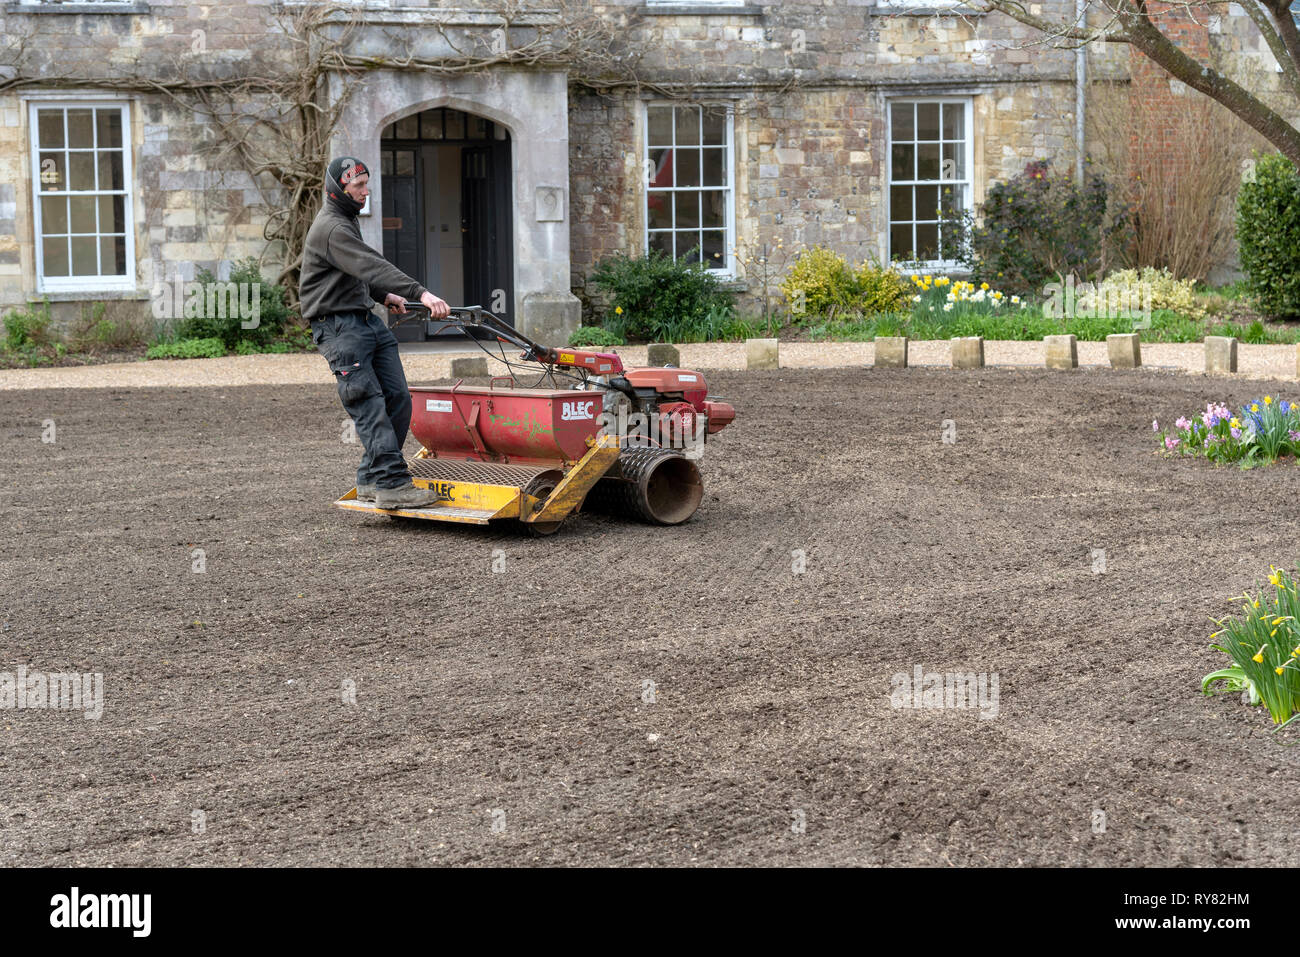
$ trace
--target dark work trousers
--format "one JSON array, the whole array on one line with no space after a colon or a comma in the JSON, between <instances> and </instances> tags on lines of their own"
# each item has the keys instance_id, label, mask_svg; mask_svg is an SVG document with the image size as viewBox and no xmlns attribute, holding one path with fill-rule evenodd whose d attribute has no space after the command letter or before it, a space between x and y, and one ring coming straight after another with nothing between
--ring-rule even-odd
<instances>
[{"instance_id":1,"label":"dark work trousers","mask_svg":"<svg viewBox=\"0 0 1300 957\"><path fill-rule=\"evenodd\" d=\"M411 398L399 355L397 340L384 321L367 310L331 315L311 322L312 340L327 361L336 379L340 400L353 421L364 453L357 475L357 485L368 484L387 489L402 487L410 483L410 473L402 454L412 414Z\"/></svg>"}]
</instances>

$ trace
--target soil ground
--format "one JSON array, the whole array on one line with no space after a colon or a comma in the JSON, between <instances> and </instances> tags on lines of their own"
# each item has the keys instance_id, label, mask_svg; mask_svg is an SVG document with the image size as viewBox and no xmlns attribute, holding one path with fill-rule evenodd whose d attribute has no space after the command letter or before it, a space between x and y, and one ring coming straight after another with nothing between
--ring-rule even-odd
<instances>
[{"instance_id":1,"label":"soil ground","mask_svg":"<svg viewBox=\"0 0 1300 957\"><path fill-rule=\"evenodd\" d=\"M0 710L0 863L9 865L480 864L1295 865L1300 858L1294 823L1300 756L1237 696L1201 697L1200 676L1225 664L1206 637L1234 595L1295 560L1300 471L1289 463L1251 472L1156 457L1151 422L1269 392L1296 400L1293 383L1246 383L1173 373L986 369L712 372L709 383L738 406L738 418L705 453L706 501L687 525L665 529L583 514L552 539L527 539L516 529L399 522L338 510L329 503L348 488L361 449L341 442L343 413L331 386L0 391L6 546L1 554L0 670L103 672L105 708L99 721L61 710ZM892 708L892 680L921 670L998 675L997 710ZM57 441L41 442L45 419L57 424Z\"/></svg>"}]
</instances>

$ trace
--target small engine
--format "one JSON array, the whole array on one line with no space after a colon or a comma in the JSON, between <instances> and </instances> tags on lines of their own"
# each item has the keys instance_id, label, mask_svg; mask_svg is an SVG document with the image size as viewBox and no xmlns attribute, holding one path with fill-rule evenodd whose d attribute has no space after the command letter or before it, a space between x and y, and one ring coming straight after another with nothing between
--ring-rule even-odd
<instances>
[{"instance_id":1,"label":"small engine","mask_svg":"<svg viewBox=\"0 0 1300 957\"><path fill-rule=\"evenodd\" d=\"M703 443L708 435L719 431L735 419L735 410L730 404L708 394L707 383L700 373L671 367L630 369L619 375L597 376L574 388L581 389L601 389L604 393L603 409L607 417L607 431L619 430L619 435L640 436L640 443L681 448L692 442Z\"/></svg>"}]
</instances>

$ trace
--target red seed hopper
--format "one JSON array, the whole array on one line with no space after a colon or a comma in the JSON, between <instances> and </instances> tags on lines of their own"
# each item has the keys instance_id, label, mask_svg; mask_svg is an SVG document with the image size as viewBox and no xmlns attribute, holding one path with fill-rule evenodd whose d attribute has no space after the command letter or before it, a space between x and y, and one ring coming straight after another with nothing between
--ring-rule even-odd
<instances>
[{"instance_id":1,"label":"red seed hopper","mask_svg":"<svg viewBox=\"0 0 1300 957\"><path fill-rule=\"evenodd\" d=\"M500 354L481 342L487 352L513 373L493 378L488 387L445 386L412 388L412 432L423 448L409 463L415 483L439 492L437 505L416 509L378 510L375 505L356 501L354 489L335 503L341 507L421 519L485 524L495 519L517 519L535 534L554 534L568 516L586 507L624 515L655 524L677 525L693 516L704 491L697 463L708 438L734 420L735 409L709 393L701 373L669 367L625 369L618 354L547 347L534 342L479 306L455 308L447 322L469 332L487 331ZM524 349L518 359L532 363L540 381L525 387L505 350L506 343ZM427 321L427 309L408 302L407 308Z\"/></svg>"}]
</instances>

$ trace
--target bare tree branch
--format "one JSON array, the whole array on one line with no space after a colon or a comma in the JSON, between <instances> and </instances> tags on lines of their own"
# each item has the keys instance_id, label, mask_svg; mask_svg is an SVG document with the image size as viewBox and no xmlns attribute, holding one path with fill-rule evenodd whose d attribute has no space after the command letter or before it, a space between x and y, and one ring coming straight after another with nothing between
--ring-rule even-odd
<instances>
[{"instance_id":1,"label":"bare tree branch","mask_svg":"<svg viewBox=\"0 0 1300 957\"><path fill-rule=\"evenodd\" d=\"M1206 62L1195 59L1171 41L1154 20L1144 0L1089 0L1089 10L1106 10L1109 20L1119 25L1102 33L1089 30L1086 23L1055 21L1033 13L1017 0L981 0L985 12L999 12L1042 32L1045 45L1068 48L1097 39L1130 44L1174 78L1224 105L1300 167L1300 130L1257 95ZM1283 70L1290 93L1300 107L1300 40L1287 0L1242 0L1242 6L1260 31ZM1197 13L1206 16L1212 4L1203 0L1164 4L1160 16L1167 20L1172 13L1195 20Z\"/></svg>"}]
</instances>

